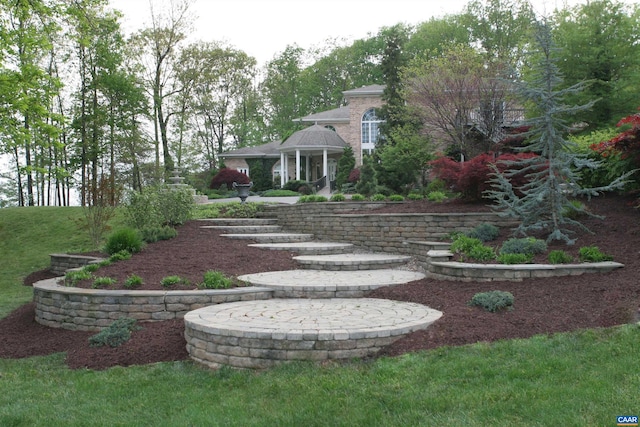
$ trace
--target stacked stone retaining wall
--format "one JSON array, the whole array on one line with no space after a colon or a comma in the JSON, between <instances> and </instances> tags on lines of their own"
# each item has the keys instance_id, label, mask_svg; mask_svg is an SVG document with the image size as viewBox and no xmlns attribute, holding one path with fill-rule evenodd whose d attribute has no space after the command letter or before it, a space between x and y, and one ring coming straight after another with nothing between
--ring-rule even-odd
<instances>
[{"instance_id":1,"label":"stacked stone retaining wall","mask_svg":"<svg viewBox=\"0 0 640 427\"><path fill-rule=\"evenodd\" d=\"M183 318L186 312L207 306L229 302L271 299L273 293L271 289L259 287L245 287L222 290L151 291L101 290L66 287L57 284L58 279L50 279L34 283L34 300L36 307L36 321L46 326L74 330L99 330L110 325L115 319L126 317L144 321L157 321Z\"/></svg>"},{"instance_id":2,"label":"stacked stone retaining wall","mask_svg":"<svg viewBox=\"0 0 640 427\"><path fill-rule=\"evenodd\" d=\"M389 252L413 255L414 248L409 248L408 241L420 241L437 240L454 231L467 231L482 223L489 223L501 227L514 225L493 213L435 213L379 214L372 210L365 213L326 213L330 210L338 210L335 206L341 203L310 203L277 207L269 211L278 219L278 223L284 230L313 234L317 240L322 240L351 243L375 252Z\"/></svg>"},{"instance_id":3,"label":"stacked stone retaining wall","mask_svg":"<svg viewBox=\"0 0 640 427\"><path fill-rule=\"evenodd\" d=\"M81 255L59 254L50 254L50 271L61 276L65 275L67 270L77 268L83 267L93 262L97 262L102 260L102 258L92 257Z\"/></svg>"}]
</instances>

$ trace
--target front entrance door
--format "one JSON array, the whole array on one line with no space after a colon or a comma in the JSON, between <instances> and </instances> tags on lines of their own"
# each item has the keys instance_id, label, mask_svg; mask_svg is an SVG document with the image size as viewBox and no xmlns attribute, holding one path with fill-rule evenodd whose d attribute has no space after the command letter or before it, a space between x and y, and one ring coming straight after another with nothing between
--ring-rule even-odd
<instances>
[{"instance_id":1,"label":"front entrance door","mask_svg":"<svg viewBox=\"0 0 640 427\"><path fill-rule=\"evenodd\" d=\"M337 169L337 160L333 159L328 159L327 165L328 167L328 178L329 182L335 181L336 177Z\"/></svg>"}]
</instances>

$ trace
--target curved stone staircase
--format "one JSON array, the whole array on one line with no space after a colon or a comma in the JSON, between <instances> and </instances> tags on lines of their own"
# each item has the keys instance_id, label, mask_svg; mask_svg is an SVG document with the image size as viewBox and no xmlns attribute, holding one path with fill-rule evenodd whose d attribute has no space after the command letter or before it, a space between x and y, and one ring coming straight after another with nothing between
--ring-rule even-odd
<instances>
[{"instance_id":1,"label":"curved stone staircase","mask_svg":"<svg viewBox=\"0 0 640 427\"><path fill-rule=\"evenodd\" d=\"M185 335L190 355L195 361L214 368L224 365L242 368L265 368L290 360L313 360L344 359L369 356L404 335L427 327L441 316L441 312L419 304L363 297L366 292L379 287L396 285L422 279L425 274L400 268L412 257L391 254L359 253L351 244L315 241L312 234L288 233L281 230L273 218L203 220L203 227L219 231L228 238L249 240L251 245L268 250L288 250L300 254L294 257L301 269L251 274L238 277L241 281L274 290L274 299L223 304L202 308L185 314Z\"/></svg>"}]
</instances>

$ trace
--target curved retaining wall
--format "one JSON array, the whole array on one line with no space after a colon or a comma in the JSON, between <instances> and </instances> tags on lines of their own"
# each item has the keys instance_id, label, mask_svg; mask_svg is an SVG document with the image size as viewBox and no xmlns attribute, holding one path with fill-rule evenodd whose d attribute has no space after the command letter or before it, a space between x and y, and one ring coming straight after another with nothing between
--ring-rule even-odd
<instances>
[{"instance_id":1,"label":"curved retaining wall","mask_svg":"<svg viewBox=\"0 0 640 427\"><path fill-rule=\"evenodd\" d=\"M67 270L77 268L83 267L91 263L102 261L104 258L93 257L82 255L75 255L55 253L56 254L50 254L50 271L61 276L65 274Z\"/></svg>"},{"instance_id":2,"label":"curved retaining wall","mask_svg":"<svg viewBox=\"0 0 640 427\"><path fill-rule=\"evenodd\" d=\"M258 287L245 287L222 290L153 291L135 290L101 290L66 287L57 284L58 278L39 281L33 285L36 316L36 321L46 326L74 330L99 330L110 325L116 318L127 317L145 321L157 321L181 318L189 311L208 306L228 302L271 299L274 290Z\"/></svg>"}]
</instances>

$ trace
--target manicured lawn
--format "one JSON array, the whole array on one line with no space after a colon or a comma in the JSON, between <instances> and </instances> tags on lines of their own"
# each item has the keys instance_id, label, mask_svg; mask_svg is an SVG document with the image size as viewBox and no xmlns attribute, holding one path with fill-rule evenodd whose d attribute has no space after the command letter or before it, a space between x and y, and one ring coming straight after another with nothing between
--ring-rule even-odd
<instances>
[{"instance_id":1,"label":"manicured lawn","mask_svg":"<svg viewBox=\"0 0 640 427\"><path fill-rule=\"evenodd\" d=\"M446 348L372 361L321 365L297 363L262 372L238 371L223 369L216 372L205 370L188 362L176 362L101 371L69 370L64 364L64 354L16 360L0 360L0 426L183 426L190 425L285 426L370 425L393 426L437 425L502 426L595 426L616 425L616 415L637 415L640 410L640 371L637 367L640 327L635 324L615 328L592 330L452 348ZM90 250L88 240L78 233L73 220L82 214L79 208L0 209L0 251L3 255L0 278L0 317L31 298L31 290L21 285L22 276L48 265L49 252Z\"/></svg>"}]
</instances>

